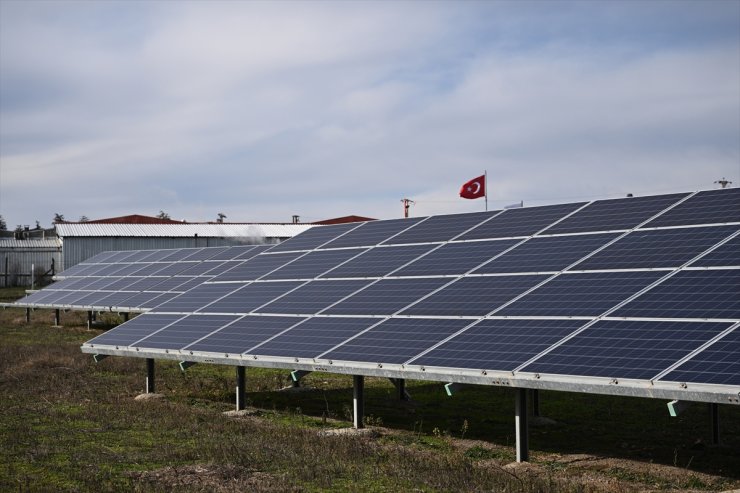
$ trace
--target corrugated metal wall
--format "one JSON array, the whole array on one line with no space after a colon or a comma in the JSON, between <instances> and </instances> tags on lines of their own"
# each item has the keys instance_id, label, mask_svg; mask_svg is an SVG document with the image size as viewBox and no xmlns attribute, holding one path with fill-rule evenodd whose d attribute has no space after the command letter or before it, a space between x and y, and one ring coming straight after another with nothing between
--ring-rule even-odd
<instances>
[{"instance_id":1,"label":"corrugated metal wall","mask_svg":"<svg viewBox=\"0 0 740 493\"><path fill-rule=\"evenodd\" d=\"M137 250L182 248L211 247L233 245L263 243L279 243L279 238L239 238L235 237L227 238L181 237L177 238L155 237L64 237L63 242L63 259L58 271L69 268L99 253L106 251Z\"/></svg>"},{"instance_id":2,"label":"corrugated metal wall","mask_svg":"<svg viewBox=\"0 0 740 493\"><path fill-rule=\"evenodd\" d=\"M0 287L23 286L31 287L33 279L34 286L38 285L40 275L50 270L53 262L55 271L59 272L62 259L61 245L58 241L34 240L19 240L17 241L0 241ZM32 264L36 275L35 281L31 276ZM51 278L45 278L46 283L50 282Z\"/></svg>"}]
</instances>

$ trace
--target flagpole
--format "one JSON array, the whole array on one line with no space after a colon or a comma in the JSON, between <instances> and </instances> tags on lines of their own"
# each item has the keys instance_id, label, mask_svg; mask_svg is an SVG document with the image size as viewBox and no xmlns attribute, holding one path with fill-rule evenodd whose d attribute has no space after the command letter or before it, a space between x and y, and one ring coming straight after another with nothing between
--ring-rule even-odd
<instances>
[{"instance_id":1,"label":"flagpole","mask_svg":"<svg viewBox=\"0 0 740 493\"><path fill-rule=\"evenodd\" d=\"M488 189L487 182L487 170L484 170L484 184L485 206L485 210L488 211L488 204L487 193Z\"/></svg>"}]
</instances>

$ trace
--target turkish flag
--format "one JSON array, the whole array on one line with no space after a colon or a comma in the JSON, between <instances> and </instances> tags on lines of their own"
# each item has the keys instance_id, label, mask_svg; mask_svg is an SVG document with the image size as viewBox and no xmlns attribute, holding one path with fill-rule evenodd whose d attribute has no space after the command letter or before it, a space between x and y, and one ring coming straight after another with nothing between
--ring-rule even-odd
<instances>
[{"instance_id":1,"label":"turkish flag","mask_svg":"<svg viewBox=\"0 0 740 493\"><path fill-rule=\"evenodd\" d=\"M474 178L463 184L459 192L460 197L468 199L475 199L486 196L486 190L485 175L481 175L481 176Z\"/></svg>"}]
</instances>

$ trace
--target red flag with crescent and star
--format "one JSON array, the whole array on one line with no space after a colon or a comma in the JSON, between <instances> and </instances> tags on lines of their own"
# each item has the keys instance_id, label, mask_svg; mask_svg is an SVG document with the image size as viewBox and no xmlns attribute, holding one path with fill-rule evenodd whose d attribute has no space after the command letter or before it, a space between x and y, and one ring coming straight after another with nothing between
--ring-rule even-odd
<instances>
[{"instance_id":1,"label":"red flag with crescent and star","mask_svg":"<svg viewBox=\"0 0 740 493\"><path fill-rule=\"evenodd\" d=\"M460 197L468 199L475 199L483 197L486 195L486 184L485 175L481 175L481 176L474 178L463 184L459 192Z\"/></svg>"}]
</instances>

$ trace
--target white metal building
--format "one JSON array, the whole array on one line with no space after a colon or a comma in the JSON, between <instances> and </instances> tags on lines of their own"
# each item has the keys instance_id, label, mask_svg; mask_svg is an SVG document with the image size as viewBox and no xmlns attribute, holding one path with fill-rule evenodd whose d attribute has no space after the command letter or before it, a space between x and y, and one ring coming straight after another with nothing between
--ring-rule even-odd
<instances>
[{"instance_id":1,"label":"white metal building","mask_svg":"<svg viewBox=\"0 0 740 493\"><path fill-rule=\"evenodd\" d=\"M160 249L221 246L228 245L277 243L315 226L311 224L255 224L213 223L197 224L191 223L149 224L89 223L59 223L55 225L62 247L62 259L57 271L72 267L84 260L104 251Z\"/></svg>"},{"instance_id":2,"label":"white metal building","mask_svg":"<svg viewBox=\"0 0 740 493\"><path fill-rule=\"evenodd\" d=\"M49 273L48 280L53 271L60 272L62 256L62 243L58 238L42 239L28 239L0 238L0 287L19 286L32 286L32 269L36 278L45 273Z\"/></svg>"}]
</instances>

